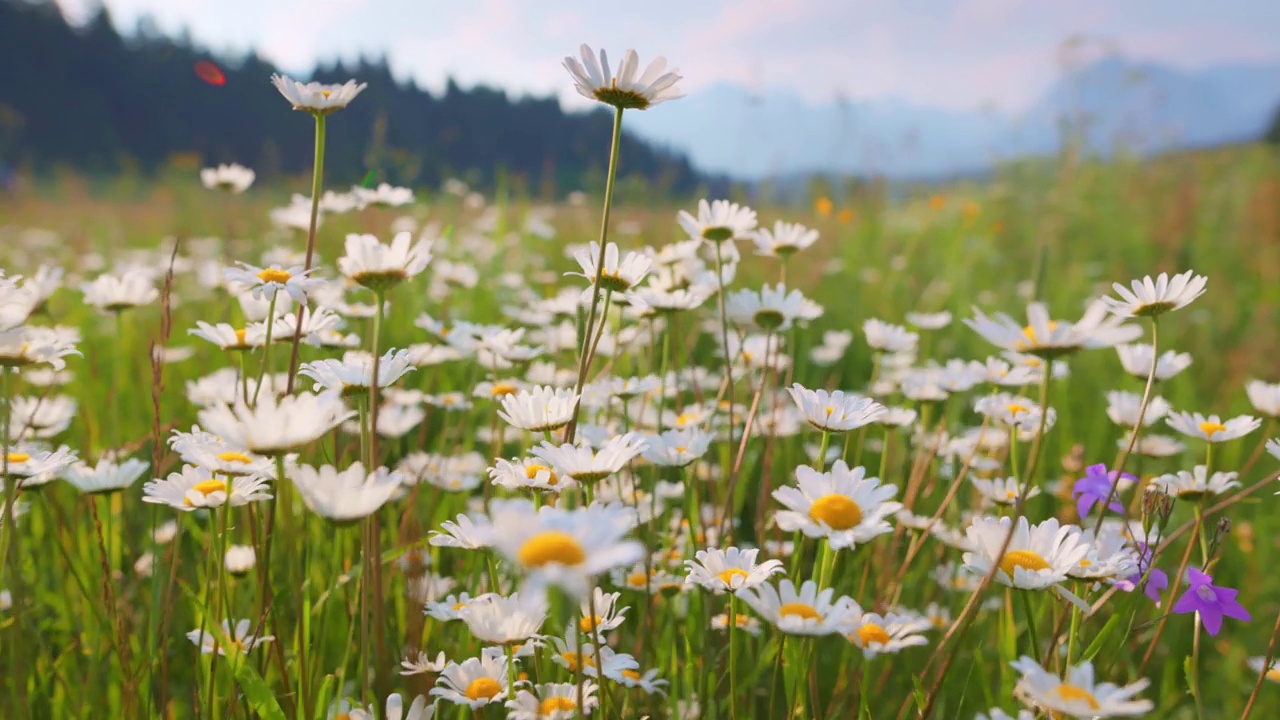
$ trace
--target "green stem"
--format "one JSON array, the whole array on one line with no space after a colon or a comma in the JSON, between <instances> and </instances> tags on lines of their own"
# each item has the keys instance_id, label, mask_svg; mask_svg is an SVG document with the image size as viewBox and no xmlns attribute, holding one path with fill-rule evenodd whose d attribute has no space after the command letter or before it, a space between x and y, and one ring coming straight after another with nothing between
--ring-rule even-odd
<instances>
[{"instance_id":1,"label":"green stem","mask_svg":"<svg viewBox=\"0 0 1280 720\"><path fill-rule=\"evenodd\" d=\"M304 270L309 271L313 265L319 210L319 205L323 184L323 172L326 138L326 128L325 115L317 113L315 117L315 139L310 217ZM304 306L300 305L297 312L298 330L292 339L290 361L286 393L292 393L296 373L299 347L301 335L301 320Z\"/></svg>"},{"instance_id":2,"label":"green stem","mask_svg":"<svg viewBox=\"0 0 1280 720\"><path fill-rule=\"evenodd\" d=\"M737 720L737 695L738 685L736 679L736 598L734 594L730 592L728 607L728 621L727 626L729 651L729 693L730 715L731 720Z\"/></svg>"},{"instance_id":3,"label":"green stem","mask_svg":"<svg viewBox=\"0 0 1280 720\"><path fill-rule=\"evenodd\" d=\"M1152 363L1147 377L1141 402L1136 422L1126 446L1113 464L1112 470L1116 475L1117 481L1113 483L1110 492L1101 506L1102 510L1099 514L1094 529L1095 535L1100 531L1103 520L1106 516L1105 510L1115 498L1119 487L1119 479L1130 456L1138 440L1144 421L1145 415L1149 405L1159 359L1158 326L1157 316L1151 316L1152 336Z\"/></svg>"},{"instance_id":4,"label":"green stem","mask_svg":"<svg viewBox=\"0 0 1280 720\"><path fill-rule=\"evenodd\" d=\"M1019 592L1022 602L1027 625L1030 648L1029 655L1034 658L1040 657L1039 652L1039 645L1035 618L1032 607L1030 590L1023 590Z\"/></svg>"},{"instance_id":5,"label":"green stem","mask_svg":"<svg viewBox=\"0 0 1280 720\"><path fill-rule=\"evenodd\" d=\"M263 357L258 376L257 385L254 391L251 406L256 406L264 381L266 373L270 365L272 353L272 335L278 291L273 291L268 309ZM295 340L301 335L301 323L299 322L295 328L294 334Z\"/></svg>"}]
</instances>

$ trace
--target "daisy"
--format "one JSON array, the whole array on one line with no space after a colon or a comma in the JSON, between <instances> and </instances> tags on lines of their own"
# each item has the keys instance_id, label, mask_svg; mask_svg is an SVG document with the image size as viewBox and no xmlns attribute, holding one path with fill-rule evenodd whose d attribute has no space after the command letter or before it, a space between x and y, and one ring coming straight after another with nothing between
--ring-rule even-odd
<instances>
[{"instance_id":1,"label":"daisy","mask_svg":"<svg viewBox=\"0 0 1280 720\"><path fill-rule=\"evenodd\" d=\"M578 700L580 687L574 683L547 683L534 685L533 690L523 689L519 690L513 699L507 701L505 707L510 711L508 720L572 720L579 716ZM597 683L585 679L582 683L582 715L590 715L600 701L595 695L598 689Z\"/></svg>"},{"instance_id":2,"label":"daisy","mask_svg":"<svg viewBox=\"0 0 1280 720\"><path fill-rule=\"evenodd\" d=\"M226 478L212 477L204 470L185 464L180 472L170 473L165 480L157 479L147 482L143 488L143 502L168 505L176 509L187 512L202 508L212 508L226 505L237 507L254 501L271 499L272 495L268 491L268 480L260 477L238 476Z\"/></svg>"},{"instance_id":3,"label":"daisy","mask_svg":"<svg viewBox=\"0 0 1280 720\"><path fill-rule=\"evenodd\" d=\"M624 670L613 679L628 688L639 688L647 694L665 694L664 686L668 685L668 681L658 678L659 670L655 668L645 671L642 675L638 670L630 669Z\"/></svg>"},{"instance_id":4,"label":"daisy","mask_svg":"<svg viewBox=\"0 0 1280 720\"><path fill-rule=\"evenodd\" d=\"M391 499L401 487L403 476L384 467L379 467L368 473L361 462L357 461L343 471L338 471L333 465L325 465L317 469L308 465L298 465L287 470L290 477L307 507L316 514L339 523L352 521L373 514Z\"/></svg>"},{"instance_id":5,"label":"daisy","mask_svg":"<svg viewBox=\"0 0 1280 720\"><path fill-rule=\"evenodd\" d=\"M317 82L301 83L283 75L272 74L271 82L292 106L294 110L305 111L318 116L323 116L344 108L362 91L367 87L366 83L357 83L352 79L341 85L322 84Z\"/></svg>"},{"instance_id":6,"label":"daisy","mask_svg":"<svg viewBox=\"0 0 1280 720\"><path fill-rule=\"evenodd\" d=\"M999 555L1012 524L1011 518L984 516L976 519L966 530L966 535L975 550L963 554L964 569L978 576L985 576L993 566L998 568L994 578L1004 585L1022 589L1044 589L1066 581L1068 571L1077 566L1089 551L1089 546L1083 541L1080 528L1073 525L1060 525L1056 517L1031 527L1025 517L1019 517L1011 539L1004 554Z\"/></svg>"},{"instance_id":7,"label":"daisy","mask_svg":"<svg viewBox=\"0 0 1280 720\"><path fill-rule=\"evenodd\" d=\"M818 240L819 234L817 230L810 229L798 223L787 223L779 220L775 222L772 230L762 227L750 236L756 247L757 255L784 258L809 247Z\"/></svg>"},{"instance_id":8,"label":"daisy","mask_svg":"<svg viewBox=\"0 0 1280 720\"><path fill-rule=\"evenodd\" d=\"M785 634L800 635L826 635L840 632L860 613L856 603L846 597L841 597L833 601L834 589L827 588L819 592L815 580L804 581L798 591L790 579L784 578L776 590L770 583L739 590L735 595Z\"/></svg>"},{"instance_id":9,"label":"daisy","mask_svg":"<svg viewBox=\"0 0 1280 720\"><path fill-rule=\"evenodd\" d=\"M978 399L975 403L975 410L1003 426L1013 428L1026 432L1036 432L1043 421L1046 430L1056 422L1056 412L1053 408L1043 409L1036 403L1028 398L1016 396L1006 393L996 393Z\"/></svg>"},{"instance_id":10,"label":"daisy","mask_svg":"<svg viewBox=\"0 0 1280 720\"><path fill-rule=\"evenodd\" d=\"M806 421L818 429L827 432L846 432L870 424L880 418L886 411L885 407L871 399L841 391L809 390L797 383L786 389Z\"/></svg>"},{"instance_id":11,"label":"daisy","mask_svg":"<svg viewBox=\"0 0 1280 720\"><path fill-rule=\"evenodd\" d=\"M274 640L273 636L258 637L250 633L251 623L250 619L239 619L233 630L228 620L221 621L221 631L205 632L198 628L186 634L187 638L198 647L203 654L211 654L216 651L218 655L227 656L229 647L235 652L244 653Z\"/></svg>"},{"instance_id":12,"label":"daisy","mask_svg":"<svg viewBox=\"0 0 1280 720\"><path fill-rule=\"evenodd\" d=\"M1141 334L1141 327L1123 324L1123 318L1109 317L1106 305L1100 301L1090 304L1082 318L1074 323L1050 319L1046 305L1032 302L1027 308L1028 325L1022 327L1005 313L997 313L992 319L975 308L975 318L965 320L966 324L985 339L1003 349L1049 359L1072 353L1081 349L1108 347L1133 340Z\"/></svg>"},{"instance_id":13,"label":"daisy","mask_svg":"<svg viewBox=\"0 0 1280 720\"><path fill-rule=\"evenodd\" d=\"M806 321L815 319L823 313L821 307L807 298L798 290L789 291L781 284L771 287L767 284L758 292L751 290L739 290L728 296L726 302L726 311L730 320L743 326L752 325L767 332L786 331L797 320Z\"/></svg>"},{"instance_id":14,"label":"daisy","mask_svg":"<svg viewBox=\"0 0 1280 720\"><path fill-rule=\"evenodd\" d=\"M660 434L644 434L645 448L641 456L655 465L669 467L686 467L705 455L714 439L712 434L698 427L666 430Z\"/></svg>"},{"instance_id":15,"label":"daisy","mask_svg":"<svg viewBox=\"0 0 1280 720\"><path fill-rule=\"evenodd\" d=\"M1084 528L1080 540L1090 548L1087 553L1075 566L1068 570L1068 575L1074 579L1095 580L1129 577L1138 568L1139 562L1138 553L1130 546L1123 523L1104 523L1096 537L1092 528Z\"/></svg>"},{"instance_id":16,"label":"daisy","mask_svg":"<svg viewBox=\"0 0 1280 720\"><path fill-rule=\"evenodd\" d=\"M197 321L197 328L188 330L189 334L202 338L216 345L223 350L242 351L260 347L265 343L265 335L258 326L252 326L248 328L237 328L227 323L220 323L213 325L203 321Z\"/></svg>"},{"instance_id":17,"label":"daisy","mask_svg":"<svg viewBox=\"0 0 1280 720\"><path fill-rule=\"evenodd\" d=\"M938 330L946 327L952 322L952 313L945 311L940 311L935 313L907 312L905 317L908 322L920 329L927 330Z\"/></svg>"},{"instance_id":18,"label":"daisy","mask_svg":"<svg viewBox=\"0 0 1280 720\"><path fill-rule=\"evenodd\" d=\"M1156 363L1155 381L1164 381L1176 376L1192 364L1191 354L1166 351L1157 358L1153 358L1154 352L1153 346L1149 344L1135 343L1116 345L1117 353L1125 372L1137 378L1146 379L1151 372L1153 359Z\"/></svg>"},{"instance_id":19,"label":"daisy","mask_svg":"<svg viewBox=\"0 0 1280 720\"><path fill-rule=\"evenodd\" d=\"M395 235L389 245L381 243L375 236L366 234L348 234L345 241L345 254L338 259L338 267L342 274L356 283L370 288L379 293L420 274L432 259L432 239L421 239L414 244L411 232L400 232Z\"/></svg>"},{"instance_id":20,"label":"daisy","mask_svg":"<svg viewBox=\"0 0 1280 720\"><path fill-rule=\"evenodd\" d=\"M386 699L384 720L431 720L435 711L435 705L429 705L426 697L420 695L415 698L409 708L406 715L403 709L403 702L399 693L392 693Z\"/></svg>"},{"instance_id":21,"label":"daisy","mask_svg":"<svg viewBox=\"0 0 1280 720\"><path fill-rule=\"evenodd\" d=\"M1014 694L1028 704L1045 711L1078 718L1096 718L1140 716L1152 710L1154 706L1149 700L1134 699L1135 695L1147 687L1148 681L1143 679L1123 687L1108 683L1095 683L1093 663L1086 661L1068 668L1065 679L1041 667L1035 659L1024 656L1010 664L1021 674Z\"/></svg>"},{"instance_id":22,"label":"daisy","mask_svg":"<svg viewBox=\"0 0 1280 720\"><path fill-rule=\"evenodd\" d=\"M897 653L908 647L927 645L927 640L921 633L932 628L927 620L911 617L890 612L884 615L859 611L857 615L842 631L848 640L861 650L865 658L869 660L880 654Z\"/></svg>"},{"instance_id":23,"label":"daisy","mask_svg":"<svg viewBox=\"0 0 1280 720\"><path fill-rule=\"evenodd\" d=\"M42 450L22 445L6 447L0 447L0 451L6 454L0 458L0 470L4 471L0 476L1 483L6 477L19 479L19 487L29 489L49 483L79 460L74 452L64 445L53 451Z\"/></svg>"},{"instance_id":24,"label":"daisy","mask_svg":"<svg viewBox=\"0 0 1280 720\"><path fill-rule=\"evenodd\" d=\"M428 543L434 547L453 547L472 550L489 547L492 528L488 525L488 519L482 516L476 519L461 514L456 517L456 522L450 521L441 522L442 531L430 531Z\"/></svg>"},{"instance_id":25,"label":"daisy","mask_svg":"<svg viewBox=\"0 0 1280 720\"><path fill-rule=\"evenodd\" d=\"M608 291L624 293L640 283L648 272L652 262L648 255L629 251L620 261L618 245L609 241L604 248L603 268L598 270L597 263L600 258L600 248L599 243L592 241L587 248L580 249L575 252L574 258L582 269L583 273L566 273L586 278L594 284L598 272L601 287Z\"/></svg>"},{"instance_id":26,"label":"daisy","mask_svg":"<svg viewBox=\"0 0 1280 720\"><path fill-rule=\"evenodd\" d=\"M741 613L735 613L735 625L737 630L744 631L754 636L759 636L762 632L762 626L759 620L753 616ZM722 613L715 616L711 619L711 625L712 629L723 631L728 629L729 618L727 613Z\"/></svg>"},{"instance_id":27,"label":"daisy","mask_svg":"<svg viewBox=\"0 0 1280 720\"><path fill-rule=\"evenodd\" d=\"M1204 416L1199 413L1171 412L1165 421L1170 427L1187 436L1215 443L1225 442L1243 437L1260 427L1262 421L1246 414L1224 421L1217 415Z\"/></svg>"},{"instance_id":28,"label":"daisy","mask_svg":"<svg viewBox=\"0 0 1280 720\"><path fill-rule=\"evenodd\" d=\"M627 433L620 436L612 437L597 451L579 444L569 443L557 446L545 441L539 446L532 449L532 454L549 464L560 473L584 484L598 481L619 471L643 452L645 446L643 438L635 433Z\"/></svg>"},{"instance_id":29,"label":"daisy","mask_svg":"<svg viewBox=\"0 0 1280 720\"><path fill-rule=\"evenodd\" d=\"M224 568L233 575L238 576L246 574L256 566L256 552L252 546L240 545L233 545L228 547L224 555Z\"/></svg>"},{"instance_id":30,"label":"daisy","mask_svg":"<svg viewBox=\"0 0 1280 720\"><path fill-rule=\"evenodd\" d=\"M449 595L440 600L425 603L424 614L442 622L447 622L460 619L459 612L464 609L472 600L469 594L464 592L459 595Z\"/></svg>"},{"instance_id":31,"label":"daisy","mask_svg":"<svg viewBox=\"0 0 1280 720\"><path fill-rule=\"evenodd\" d=\"M1141 409L1142 396L1137 393L1118 391L1111 391L1106 394L1108 404L1107 415L1113 422L1124 427L1131 428L1137 426L1139 413ZM1149 399L1147 407L1142 417L1142 423L1144 427L1148 427L1167 415L1171 409L1169 403L1163 398L1159 396L1154 396Z\"/></svg>"},{"instance_id":32,"label":"daisy","mask_svg":"<svg viewBox=\"0 0 1280 720\"><path fill-rule=\"evenodd\" d=\"M206 189L215 190L220 190L236 194L242 193L252 185L256 176L254 171L238 164L220 164L215 167L201 169L200 176L202 184Z\"/></svg>"},{"instance_id":33,"label":"daisy","mask_svg":"<svg viewBox=\"0 0 1280 720\"><path fill-rule=\"evenodd\" d=\"M549 610L545 596L540 594L526 594L514 593L508 596L489 593L475 598L459 611L458 615L473 636L487 643L502 645L518 644L537 636L547 618Z\"/></svg>"},{"instance_id":34,"label":"daisy","mask_svg":"<svg viewBox=\"0 0 1280 720\"><path fill-rule=\"evenodd\" d=\"M911 353L915 351L919 335L911 332L900 326L888 323L873 318L864 321L862 328L867 340L868 345L874 350L881 352L896 353Z\"/></svg>"},{"instance_id":35,"label":"daisy","mask_svg":"<svg viewBox=\"0 0 1280 720\"><path fill-rule=\"evenodd\" d=\"M526 585L535 590L545 585L556 585L580 597L588 591L591 578L615 567L631 565L644 556L643 545L623 538L635 526L636 518L632 511L620 506L593 505L573 510L550 507L535 508L531 502L521 499L491 501L490 514L492 546L524 575Z\"/></svg>"},{"instance_id":36,"label":"daisy","mask_svg":"<svg viewBox=\"0 0 1280 720\"><path fill-rule=\"evenodd\" d=\"M985 713L978 713L973 720L1036 720L1037 716L1031 711L1023 709L1019 710L1016 715L1011 715L1000 708L993 708Z\"/></svg>"},{"instance_id":37,"label":"daisy","mask_svg":"<svg viewBox=\"0 0 1280 720\"><path fill-rule=\"evenodd\" d=\"M315 268L308 270L302 265L283 267L272 265L264 268L240 262L240 267L229 267L224 270L224 277L231 287L236 288L236 295L245 292L257 298L264 298L270 300L279 290L287 293L294 302L303 305L308 303L308 294L326 282L322 279L308 276Z\"/></svg>"},{"instance_id":38,"label":"daisy","mask_svg":"<svg viewBox=\"0 0 1280 720\"><path fill-rule=\"evenodd\" d=\"M515 458L508 460L498 458L494 467L488 468L488 474L494 484L509 490L532 489L551 491L559 491L578 485L574 478L567 476L563 477L546 461L539 458Z\"/></svg>"},{"instance_id":39,"label":"daisy","mask_svg":"<svg viewBox=\"0 0 1280 720\"><path fill-rule=\"evenodd\" d=\"M772 496L788 509L776 513L775 522L784 531L800 531L809 537L826 538L833 549L853 548L893 529L887 520L902 507L900 503L888 501L897 493L897 485L882 485L877 477L867 478L863 467L848 468L843 460L837 460L829 472L821 472L807 466L796 467L797 487L784 487L774 490Z\"/></svg>"},{"instance_id":40,"label":"daisy","mask_svg":"<svg viewBox=\"0 0 1280 720\"><path fill-rule=\"evenodd\" d=\"M441 650L434 659L426 652L418 652L415 656L402 660L400 674L404 676L410 676L424 674L438 674L451 664L446 659L445 653Z\"/></svg>"},{"instance_id":41,"label":"daisy","mask_svg":"<svg viewBox=\"0 0 1280 720\"><path fill-rule=\"evenodd\" d=\"M504 702L509 695L507 661L504 655L471 658L460 664L452 663L443 669L436 681L437 686L431 690L430 694L458 705L465 705L473 711L494 702Z\"/></svg>"},{"instance_id":42,"label":"daisy","mask_svg":"<svg viewBox=\"0 0 1280 720\"><path fill-rule=\"evenodd\" d=\"M630 109L644 110L654 105L684 96L676 86L681 77L677 68L667 71L666 58L660 57L653 60L641 74L639 70L639 57L635 50L627 50L616 70L616 75L612 73L605 50L600 50L598 62L593 49L584 43L579 50L581 61L571 56L564 57L563 65L573 78L575 88L581 96L613 106L619 110Z\"/></svg>"},{"instance_id":43,"label":"daisy","mask_svg":"<svg viewBox=\"0 0 1280 720\"><path fill-rule=\"evenodd\" d=\"M1196 275L1192 270L1170 277L1164 272L1154 279L1149 276L1133 281L1130 289L1119 283L1114 283L1113 288L1119 296L1119 300L1109 297L1101 298L1113 315L1123 318L1138 317L1155 317L1164 313L1183 308L1200 296L1205 290L1208 277Z\"/></svg>"},{"instance_id":44,"label":"daisy","mask_svg":"<svg viewBox=\"0 0 1280 720\"><path fill-rule=\"evenodd\" d=\"M317 392L335 391L349 395L354 393L367 392L373 380L373 357L368 353L353 351L345 354L341 360L329 359L305 363L299 366L298 375L308 377L316 381L313 390ZM378 361L377 387L383 388L398 382L403 376L415 369L410 363L407 350L389 349Z\"/></svg>"},{"instance_id":45,"label":"daisy","mask_svg":"<svg viewBox=\"0 0 1280 720\"><path fill-rule=\"evenodd\" d=\"M1040 488L1033 486L1023 487L1016 478L1011 477L1007 478L984 479L971 475L970 481L980 496L992 503L999 505L1012 505L1018 501L1020 494L1023 500L1040 495Z\"/></svg>"},{"instance_id":46,"label":"daisy","mask_svg":"<svg viewBox=\"0 0 1280 720\"><path fill-rule=\"evenodd\" d=\"M81 287L85 303L105 311L116 312L152 303L159 299L159 292L155 287L150 277L135 270L119 275L104 274Z\"/></svg>"},{"instance_id":47,"label":"daisy","mask_svg":"<svg viewBox=\"0 0 1280 720\"><path fill-rule=\"evenodd\" d=\"M1247 664L1252 671L1260 675L1265 675L1266 679L1275 682L1280 682L1280 659L1274 660L1268 665L1266 656L1256 656L1248 659Z\"/></svg>"},{"instance_id":48,"label":"daisy","mask_svg":"<svg viewBox=\"0 0 1280 720\"><path fill-rule=\"evenodd\" d=\"M1253 380L1246 384L1246 393L1251 404L1257 412L1267 417L1280 418L1280 383L1268 383L1258 380Z\"/></svg>"},{"instance_id":49,"label":"daisy","mask_svg":"<svg viewBox=\"0 0 1280 720\"><path fill-rule=\"evenodd\" d=\"M699 201L697 217L683 210L678 213L678 222L691 238L699 238L717 243L740 238L749 238L756 228L757 220L755 211L727 200L716 200L712 202L703 199Z\"/></svg>"},{"instance_id":50,"label":"daisy","mask_svg":"<svg viewBox=\"0 0 1280 720\"><path fill-rule=\"evenodd\" d=\"M77 414L78 405L74 398L64 395L44 395L36 397L22 396L10 398L10 437L17 439L28 439L32 438L47 439L55 437L67 429Z\"/></svg>"},{"instance_id":51,"label":"daisy","mask_svg":"<svg viewBox=\"0 0 1280 720\"><path fill-rule=\"evenodd\" d=\"M193 426L192 431L186 433L175 430L169 440L169 447L186 462L200 467L213 474L224 475L255 475L265 477L274 477L276 470L270 459L234 448L217 436L203 431L197 426Z\"/></svg>"},{"instance_id":52,"label":"daisy","mask_svg":"<svg viewBox=\"0 0 1280 720\"><path fill-rule=\"evenodd\" d=\"M338 393L313 394L303 392L276 399L273 393L264 393L252 408L239 399L233 405L216 405L199 411L198 416L201 425L231 444L262 455L277 456L299 449L321 438L356 413L346 409Z\"/></svg>"},{"instance_id":53,"label":"daisy","mask_svg":"<svg viewBox=\"0 0 1280 720\"><path fill-rule=\"evenodd\" d=\"M597 679L602 677L613 678L620 676L623 671L638 669L638 663L631 655L617 652L607 645L597 645L589 642L577 643L573 636L563 638L552 636L551 640L552 652L551 661L575 674L580 670L585 677Z\"/></svg>"},{"instance_id":54,"label":"daisy","mask_svg":"<svg viewBox=\"0 0 1280 720\"><path fill-rule=\"evenodd\" d=\"M590 601L586 600L580 601L580 609L581 617L579 623L580 631L594 637L598 637L621 626L625 619L627 607L618 605L617 601L621 597L621 593L606 593L598 587L593 590L593 595ZM591 610L594 603L594 612Z\"/></svg>"},{"instance_id":55,"label":"daisy","mask_svg":"<svg viewBox=\"0 0 1280 720\"><path fill-rule=\"evenodd\" d=\"M1237 480L1238 472L1216 472L1207 478L1207 467L1203 465L1195 465L1192 472L1182 471L1162 475L1151 480L1147 487L1147 492L1161 492L1170 496L1195 502L1207 495L1220 495L1231 489L1241 487L1242 483Z\"/></svg>"},{"instance_id":56,"label":"daisy","mask_svg":"<svg viewBox=\"0 0 1280 720\"><path fill-rule=\"evenodd\" d=\"M546 386L537 386L530 389L522 389L515 392L501 395L500 400L502 407L498 412L499 417L514 427L532 432L546 432L560 429L566 426L573 417L575 409L580 397L571 390Z\"/></svg>"},{"instance_id":57,"label":"daisy","mask_svg":"<svg viewBox=\"0 0 1280 720\"><path fill-rule=\"evenodd\" d=\"M1144 434L1139 437L1133 449L1134 453L1151 457L1168 457L1180 454L1185 450L1185 445L1173 437L1159 434ZM1127 435L1116 442L1117 447L1123 449L1129 447L1130 437Z\"/></svg>"},{"instance_id":58,"label":"daisy","mask_svg":"<svg viewBox=\"0 0 1280 720\"><path fill-rule=\"evenodd\" d=\"M61 477L85 493L111 493L131 486L151 466L147 462L133 458L127 458L120 463L109 457L101 457L96 465L79 462L64 469Z\"/></svg>"},{"instance_id":59,"label":"daisy","mask_svg":"<svg viewBox=\"0 0 1280 720\"><path fill-rule=\"evenodd\" d=\"M684 564L688 571L686 582L691 585L695 584L717 595L761 585L774 575L784 571L783 563L777 559L756 563L757 549L742 549L731 547L724 550L714 548L696 551L695 560L686 560Z\"/></svg>"},{"instance_id":60,"label":"daisy","mask_svg":"<svg viewBox=\"0 0 1280 720\"><path fill-rule=\"evenodd\" d=\"M405 187L397 187L384 182L373 188L368 188L357 186L351 187L351 194L359 199L362 205L371 205L383 207L399 207L414 203L414 195L412 189Z\"/></svg>"}]
</instances>

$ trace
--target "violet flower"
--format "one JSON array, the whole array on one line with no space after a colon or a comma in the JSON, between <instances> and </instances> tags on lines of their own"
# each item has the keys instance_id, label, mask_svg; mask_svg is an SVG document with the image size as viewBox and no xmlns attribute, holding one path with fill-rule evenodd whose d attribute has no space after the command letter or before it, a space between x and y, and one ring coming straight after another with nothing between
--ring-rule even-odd
<instances>
[{"instance_id":1,"label":"violet flower","mask_svg":"<svg viewBox=\"0 0 1280 720\"><path fill-rule=\"evenodd\" d=\"M1136 590L1146 574L1146 582L1142 592L1159 608L1162 603L1161 594L1168 589L1169 579L1166 572L1158 568L1152 568L1147 572L1155 551L1144 542L1137 541L1139 563L1134 573L1126 578L1116 580L1114 584L1126 593Z\"/></svg>"},{"instance_id":2,"label":"violet flower","mask_svg":"<svg viewBox=\"0 0 1280 720\"><path fill-rule=\"evenodd\" d=\"M1172 612L1178 614L1197 612L1206 631L1212 636L1216 636L1221 629L1223 617L1228 617L1244 621L1251 621L1251 616L1236 599L1238 590L1213 585L1211 576L1193 568L1188 570L1188 588L1184 595L1173 605Z\"/></svg>"},{"instance_id":3,"label":"violet flower","mask_svg":"<svg viewBox=\"0 0 1280 720\"><path fill-rule=\"evenodd\" d=\"M1110 496L1111 501L1106 508L1121 514L1125 508L1116 500L1118 493L1112 494L1112 489L1120 477L1135 481L1135 477L1128 473L1121 474L1114 471L1108 472L1104 464L1096 464L1087 467L1085 477L1078 479L1073 486L1072 497L1077 500L1077 514L1083 519L1095 505L1105 503Z\"/></svg>"}]
</instances>

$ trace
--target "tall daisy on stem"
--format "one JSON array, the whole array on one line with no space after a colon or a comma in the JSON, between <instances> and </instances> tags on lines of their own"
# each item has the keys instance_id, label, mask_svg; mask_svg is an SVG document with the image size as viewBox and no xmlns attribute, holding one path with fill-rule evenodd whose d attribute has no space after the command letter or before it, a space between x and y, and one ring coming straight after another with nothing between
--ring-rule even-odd
<instances>
[{"instance_id":1,"label":"tall daisy on stem","mask_svg":"<svg viewBox=\"0 0 1280 720\"><path fill-rule=\"evenodd\" d=\"M610 67L606 52L601 49L598 59L592 48L585 44L580 47L580 59L567 55L562 63L573 78L577 92L583 96L614 107L614 118L600 234L592 288L592 298L583 332L580 358L574 394L580 393L585 383L588 370L592 332L601 301L602 278L605 271L609 221L619 156L623 113L625 109L645 110L654 105L683 96L675 85L681 78L678 69L667 70L665 58L659 57L652 61L643 73L639 73L639 56L634 50L628 50L614 73ZM566 430L565 442L573 442L579 405L575 402L574 416Z\"/></svg>"},{"instance_id":2,"label":"tall daisy on stem","mask_svg":"<svg viewBox=\"0 0 1280 720\"><path fill-rule=\"evenodd\" d=\"M308 112L315 119L315 141L311 201L304 271L310 271L313 263L320 200L322 195L326 129L326 118L330 114L346 107L368 85L351 80L341 85L329 85L313 82L305 84L279 74L271 76L272 83L292 106L294 110ZM287 390L291 394L296 371L300 337L300 332L293 337L288 377ZM300 327L303 308L300 304L298 311L298 324Z\"/></svg>"}]
</instances>

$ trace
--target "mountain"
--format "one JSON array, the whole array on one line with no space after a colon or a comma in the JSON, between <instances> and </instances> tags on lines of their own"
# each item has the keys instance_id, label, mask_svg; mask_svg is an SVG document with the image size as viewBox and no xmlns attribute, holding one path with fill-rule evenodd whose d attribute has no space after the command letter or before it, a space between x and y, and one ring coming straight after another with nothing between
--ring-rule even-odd
<instances>
[{"instance_id":1,"label":"mountain","mask_svg":"<svg viewBox=\"0 0 1280 720\"><path fill-rule=\"evenodd\" d=\"M128 167L157 168L176 154L197 154L203 163L237 162L255 167L260 176L310 172L314 152L311 119L293 110L268 81L277 68L256 55L235 59L216 58L185 41L166 38L142 25L134 35L120 35L104 10L82 27L70 27L51 0L0 0L0 67L12 69L0 84L0 165L22 165L41 173L59 163L105 173ZM457 174L476 184L491 186L501 181L536 194L602 186L613 124L608 112L573 113L564 111L556 98L510 97L501 90L484 87L464 89L451 82L438 97L393 77L385 61L361 61L357 64L318 69L314 79L334 83L357 77L369 86L350 106L329 118L326 178L332 186L360 182L370 171L380 180L407 185L436 185ZM619 179L642 178L655 192L690 193L705 180L683 154L663 149L632 134L623 135Z\"/></svg>"},{"instance_id":2,"label":"mountain","mask_svg":"<svg viewBox=\"0 0 1280 720\"><path fill-rule=\"evenodd\" d=\"M688 151L699 168L753 178L788 176L804 173L882 174L898 178L924 178L983 170L999 158L1055 152L1067 128L1091 151L1104 154L1121 147L1140 153L1260 138L1280 103L1280 65L1226 65L1191 71L1109 57L1060 78L1022 113L1011 115L945 109L895 100L811 102L784 90L757 94L735 85L716 85L628 120L629 126L642 136Z\"/></svg>"}]
</instances>

